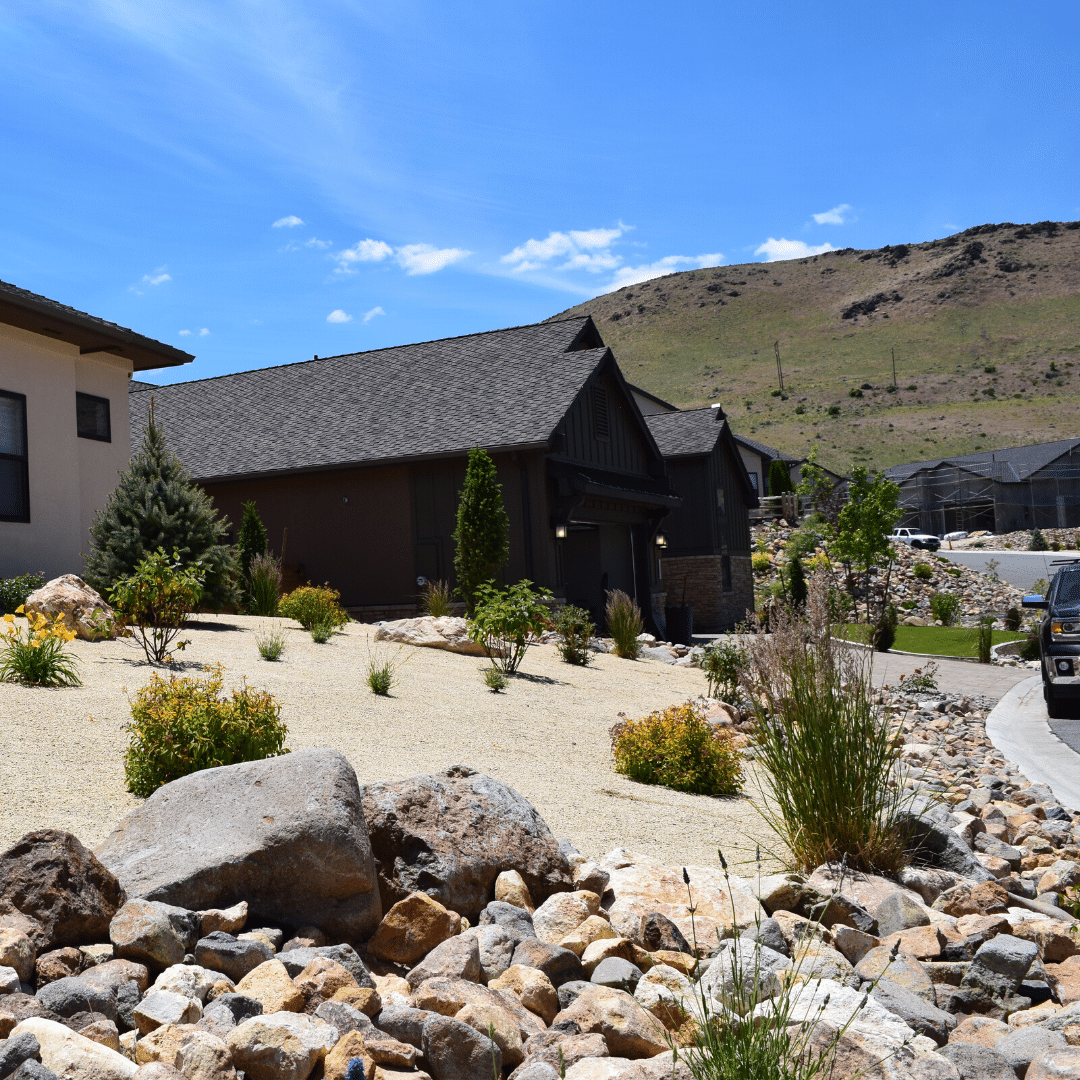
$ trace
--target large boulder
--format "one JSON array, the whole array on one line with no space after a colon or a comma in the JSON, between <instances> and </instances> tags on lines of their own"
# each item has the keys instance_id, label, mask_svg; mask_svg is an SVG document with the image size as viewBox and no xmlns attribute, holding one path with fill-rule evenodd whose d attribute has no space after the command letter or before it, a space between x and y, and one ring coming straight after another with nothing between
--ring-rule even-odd
<instances>
[{"instance_id":1,"label":"large boulder","mask_svg":"<svg viewBox=\"0 0 1080 1080\"><path fill-rule=\"evenodd\" d=\"M468 624L464 618L448 616L437 617L423 616L380 623L375 635L375 641L388 641L415 646L435 648L453 652L474 655L484 655L484 646L468 637Z\"/></svg>"},{"instance_id":2,"label":"large boulder","mask_svg":"<svg viewBox=\"0 0 1080 1080\"><path fill-rule=\"evenodd\" d=\"M129 895L179 905L192 910L227 907L244 899L261 917L294 925L315 925L337 940L366 938L377 928L382 912L372 856L355 772L340 752L319 748L193 773L163 786L119 824L97 853L104 864L120 879Z\"/></svg>"},{"instance_id":3,"label":"large boulder","mask_svg":"<svg viewBox=\"0 0 1080 1080\"><path fill-rule=\"evenodd\" d=\"M75 1080L128 1080L136 1071L137 1065L116 1051L82 1036L64 1025L52 1020L34 1017L23 1020L12 1032L12 1039L27 1033L34 1035L39 1044L42 1064L58 1076Z\"/></svg>"},{"instance_id":4,"label":"large boulder","mask_svg":"<svg viewBox=\"0 0 1080 1080\"><path fill-rule=\"evenodd\" d=\"M116 877L72 834L56 830L41 830L27 834L0 856L0 914L26 916L25 931L39 953L61 946L82 944L106 938L111 920L125 901L124 891Z\"/></svg>"},{"instance_id":5,"label":"large boulder","mask_svg":"<svg viewBox=\"0 0 1080 1080\"><path fill-rule=\"evenodd\" d=\"M24 608L27 615L39 614L52 619L61 614L68 629L73 629L79 638L90 641L116 637L118 632L113 610L95 590L75 575L67 574L51 580L28 596Z\"/></svg>"},{"instance_id":6,"label":"large boulder","mask_svg":"<svg viewBox=\"0 0 1080 1080\"><path fill-rule=\"evenodd\" d=\"M495 880L503 869L518 870L535 902L542 903L551 893L572 888L572 873L551 832L535 808L516 791L463 765L456 765L439 774L418 776L397 782L369 784L363 790L363 807L377 868L382 904L387 909L413 892L424 892L473 921L492 897Z\"/></svg>"}]
</instances>

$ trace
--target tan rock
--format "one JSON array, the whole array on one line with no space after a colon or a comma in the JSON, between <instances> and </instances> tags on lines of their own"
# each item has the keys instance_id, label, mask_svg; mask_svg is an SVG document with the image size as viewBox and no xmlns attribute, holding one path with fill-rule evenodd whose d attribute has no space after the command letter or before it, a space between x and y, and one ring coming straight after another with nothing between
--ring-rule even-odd
<instances>
[{"instance_id":1,"label":"tan rock","mask_svg":"<svg viewBox=\"0 0 1080 1080\"><path fill-rule=\"evenodd\" d=\"M634 992L634 998L645 1010L657 1018L669 1030L673 1031L681 1027L694 1012L694 986L684 974L666 965L656 965L640 979Z\"/></svg>"},{"instance_id":2,"label":"tan rock","mask_svg":"<svg viewBox=\"0 0 1080 1080\"><path fill-rule=\"evenodd\" d=\"M354 985L343 987L336 991L330 1000L343 1002L349 1005L368 1016L374 1016L382 1007L382 1000L378 990ZM405 980L401 980L407 989L409 984Z\"/></svg>"},{"instance_id":3,"label":"tan rock","mask_svg":"<svg viewBox=\"0 0 1080 1080\"><path fill-rule=\"evenodd\" d=\"M505 990L514 994L525 1008L541 1017L548 1026L560 1009L558 994L554 986L545 974L537 969L520 965L513 965L497 978L488 983L489 988L496 990Z\"/></svg>"},{"instance_id":4,"label":"tan rock","mask_svg":"<svg viewBox=\"0 0 1080 1080\"><path fill-rule=\"evenodd\" d=\"M855 967L855 973L861 981L871 982L882 976L886 977L932 1004L936 1004L936 995L933 983L926 969L913 957L902 952L893 958L889 947L881 946L869 951Z\"/></svg>"},{"instance_id":5,"label":"tan rock","mask_svg":"<svg viewBox=\"0 0 1080 1080\"><path fill-rule=\"evenodd\" d=\"M241 931L246 923L248 915L248 905L246 901L242 901L226 909L210 909L199 912L202 936L206 936L213 932L220 931L235 935Z\"/></svg>"},{"instance_id":6,"label":"tan rock","mask_svg":"<svg viewBox=\"0 0 1080 1080\"><path fill-rule=\"evenodd\" d=\"M851 964L858 964L869 951L881 944L880 939L848 926L842 925L837 925L832 928L835 941L835 946Z\"/></svg>"},{"instance_id":7,"label":"tan rock","mask_svg":"<svg viewBox=\"0 0 1080 1080\"><path fill-rule=\"evenodd\" d=\"M688 941L693 940L689 907L691 901L680 868L670 867L648 856L620 848L605 856L599 866L609 874L609 889L614 897L607 909L614 926L616 913L643 916L655 911L665 915L675 923ZM688 866L686 870L690 878L693 903L695 907L696 936L699 942L715 942L717 938L731 936L733 923L741 932L767 916L746 882L735 875L726 878L719 868Z\"/></svg>"},{"instance_id":8,"label":"tan rock","mask_svg":"<svg viewBox=\"0 0 1080 1080\"><path fill-rule=\"evenodd\" d=\"M496 879L495 886L495 900L512 904L532 913L535 907L527 886L520 874L515 870L507 870L500 873Z\"/></svg>"},{"instance_id":9,"label":"tan rock","mask_svg":"<svg viewBox=\"0 0 1080 1080\"><path fill-rule=\"evenodd\" d=\"M34 980L36 951L28 936L18 930L10 928L0 928L0 966L13 968L17 972L21 982L30 983Z\"/></svg>"},{"instance_id":10,"label":"tan rock","mask_svg":"<svg viewBox=\"0 0 1080 1080\"><path fill-rule=\"evenodd\" d=\"M408 1003L413 1007L423 1009L453 1018L468 1004L493 1005L506 1010L517 1021L523 1040L536 1033L545 1030L545 1024L538 1016L525 1008L512 992L505 990L497 990L461 979L441 977L427 980L415 989Z\"/></svg>"},{"instance_id":11,"label":"tan rock","mask_svg":"<svg viewBox=\"0 0 1080 1080\"><path fill-rule=\"evenodd\" d=\"M13 1030L10 1037L15 1037L27 1033L33 1034L39 1043L42 1064L64 1080L129 1080L136 1070L136 1064L114 1050L86 1038L60 1023L38 1017L30 1017L20 1022Z\"/></svg>"},{"instance_id":12,"label":"tan rock","mask_svg":"<svg viewBox=\"0 0 1080 1080\"><path fill-rule=\"evenodd\" d=\"M264 962L249 972L236 985L236 991L261 1002L265 1013L290 1012L296 1013L305 1011L305 998L301 989L296 985L282 962L276 958Z\"/></svg>"},{"instance_id":13,"label":"tan rock","mask_svg":"<svg viewBox=\"0 0 1080 1080\"><path fill-rule=\"evenodd\" d=\"M890 948L898 942L902 951L920 960L932 961L939 958L946 943L946 935L937 926L922 926L901 931L881 939L881 943Z\"/></svg>"},{"instance_id":14,"label":"tan rock","mask_svg":"<svg viewBox=\"0 0 1080 1080\"><path fill-rule=\"evenodd\" d=\"M838 950L822 941L814 938L802 941L798 948L793 951L792 958L793 967L783 972L781 977L797 982L806 982L813 980L829 979L845 985L858 986L859 980L855 975L853 966Z\"/></svg>"},{"instance_id":15,"label":"tan rock","mask_svg":"<svg viewBox=\"0 0 1080 1080\"><path fill-rule=\"evenodd\" d=\"M136 1045L136 1061L140 1063L161 1062L178 1070L189 1080L236 1080L230 1052L224 1041L211 1033L194 1025L164 1025L140 1039Z\"/></svg>"},{"instance_id":16,"label":"tan rock","mask_svg":"<svg viewBox=\"0 0 1080 1080\"><path fill-rule=\"evenodd\" d=\"M1058 1001L1063 1005L1067 1005L1080 1001L1080 955L1075 955L1060 963L1056 964L1049 963L1044 965L1048 981Z\"/></svg>"},{"instance_id":17,"label":"tan rock","mask_svg":"<svg viewBox=\"0 0 1080 1080\"><path fill-rule=\"evenodd\" d=\"M113 610L96 591L75 575L65 574L51 580L41 588L29 594L24 606L27 615L40 614L52 619L62 614L64 623L70 629L74 629L79 638L91 641L107 638L115 638L118 632L115 622Z\"/></svg>"},{"instance_id":18,"label":"tan rock","mask_svg":"<svg viewBox=\"0 0 1080 1080\"><path fill-rule=\"evenodd\" d=\"M405 978L393 974L383 975L373 974L372 978L376 985L377 992L382 1000L390 1005L395 1003L395 997L399 997L401 1001L397 1003L406 1005L413 989Z\"/></svg>"},{"instance_id":19,"label":"tan rock","mask_svg":"<svg viewBox=\"0 0 1080 1080\"><path fill-rule=\"evenodd\" d=\"M399 1041L388 1036L384 1036L380 1038L370 1037L365 1040L366 1052L378 1066L385 1066L404 1069L412 1069L420 1055L419 1050L411 1045Z\"/></svg>"},{"instance_id":20,"label":"tan rock","mask_svg":"<svg viewBox=\"0 0 1080 1080\"><path fill-rule=\"evenodd\" d=\"M459 919L438 902L426 894L414 892L397 903L387 912L367 946L370 954L376 958L412 967L436 946L454 934L459 925Z\"/></svg>"},{"instance_id":21,"label":"tan rock","mask_svg":"<svg viewBox=\"0 0 1080 1080\"><path fill-rule=\"evenodd\" d=\"M842 876L842 893L858 902L869 911L874 912L885 899L894 893L899 892L920 905L924 902L917 892L899 885L894 881L879 875L867 874L845 867ZM808 883L819 888L826 893L833 893L841 884L841 872L838 864L827 864L817 868L808 879Z\"/></svg>"},{"instance_id":22,"label":"tan rock","mask_svg":"<svg viewBox=\"0 0 1080 1080\"><path fill-rule=\"evenodd\" d=\"M995 881L988 881L972 887L962 883L947 890L936 899L932 908L957 917L968 914L1005 914L1009 905L1009 895L1005 889Z\"/></svg>"},{"instance_id":23,"label":"tan rock","mask_svg":"<svg viewBox=\"0 0 1080 1080\"><path fill-rule=\"evenodd\" d=\"M1043 962L1058 963L1080 953L1080 934L1073 934L1068 925L1060 921L1048 920L1025 920L1010 930L1005 931L1017 937L1035 942L1039 949L1039 957Z\"/></svg>"},{"instance_id":24,"label":"tan rock","mask_svg":"<svg viewBox=\"0 0 1080 1080\"><path fill-rule=\"evenodd\" d=\"M1039 1024L1057 1014L1063 1011L1063 1007L1052 1002L1048 1001L1034 1007L1011 1013L1007 1021L1008 1025L1013 1028L1021 1028Z\"/></svg>"},{"instance_id":25,"label":"tan rock","mask_svg":"<svg viewBox=\"0 0 1080 1080\"><path fill-rule=\"evenodd\" d=\"M490 1035L502 1054L503 1064L515 1068L523 1059L521 1033L515 1020L506 1010L492 1004L468 1004L457 1013L455 1019L468 1025L486 1036Z\"/></svg>"},{"instance_id":26,"label":"tan rock","mask_svg":"<svg viewBox=\"0 0 1080 1080\"><path fill-rule=\"evenodd\" d=\"M365 1040L359 1031L352 1031L344 1035L329 1052L324 1060L324 1080L345 1080L350 1061L356 1057L363 1062L364 1080L372 1080L375 1076L376 1062L366 1053Z\"/></svg>"},{"instance_id":27,"label":"tan rock","mask_svg":"<svg viewBox=\"0 0 1080 1080\"><path fill-rule=\"evenodd\" d=\"M342 965L331 959L323 957L318 957L310 962L292 981L302 994L305 1002L304 1011L311 1013L324 1001L332 999L338 991L349 988L360 989L356 980Z\"/></svg>"},{"instance_id":28,"label":"tan rock","mask_svg":"<svg viewBox=\"0 0 1080 1080\"><path fill-rule=\"evenodd\" d=\"M108 1019L102 1019L81 1028L79 1032L82 1036L120 1053L121 1047L119 1031L115 1023Z\"/></svg>"},{"instance_id":29,"label":"tan rock","mask_svg":"<svg viewBox=\"0 0 1080 1080\"><path fill-rule=\"evenodd\" d=\"M0 1039L7 1039L18 1022L15 1016L11 1013L0 1008Z\"/></svg>"},{"instance_id":30,"label":"tan rock","mask_svg":"<svg viewBox=\"0 0 1080 1080\"><path fill-rule=\"evenodd\" d=\"M179 1025L193 1025L201 1018L202 1012L201 1005L197 1000L166 990L152 990L145 995L133 1011L134 1024L142 1037L162 1026Z\"/></svg>"},{"instance_id":31,"label":"tan rock","mask_svg":"<svg viewBox=\"0 0 1080 1080\"><path fill-rule=\"evenodd\" d=\"M601 986L590 986L566 1009L556 1015L554 1025L568 1020L576 1023L581 1033L602 1033L612 1055L630 1058L649 1058L668 1050L666 1028L656 1017L645 1011L631 995L623 991Z\"/></svg>"},{"instance_id":32,"label":"tan rock","mask_svg":"<svg viewBox=\"0 0 1080 1080\"><path fill-rule=\"evenodd\" d=\"M634 951L632 943L628 939L620 937L595 941L586 948L581 957L582 966L589 977L601 961L610 957L619 957L634 963Z\"/></svg>"},{"instance_id":33,"label":"tan rock","mask_svg":"<svg viewBox=\"0 0 1080 1080\"><path fill-rule=\"evenodd\" d=\"M533 923L538 939L551 944L556 944L578 927L593 914L587 901L578 894L566 892L552 894L533 914Z\"/></svg>"},{"instance_id":34,"label":"tan rock","mask_svg":"<svg viewBox=\"0 0 1080 1080\"><path fill-rule=\"evenodd\" d=\"M38 990L49 983L61 978L78 976L82 967L83 956L79 949L67 947L48 952L37 956L34 966L34 984ZM0 966L8 966L0 958Z\"/></svg>"},{"instance_id":35,"label":"tan rock","mask_svg":"<svg viewBox=\"0 0 1080 1080\"><path fill-rule=\"evenodd\" d=\"M591 915L556 943L560 946L574 952L579 958L587 946L600 939L613 938L619 936L608 921L599 915Z\"/></svg>"},{"instance_id":36,"label":"tan rock","mask_svg":"<svg viewBox=\"0 0 1080 1080\"><path fill-rule=\"evenodd\" d=\"M1013 1031L1006 1023L993 1018L977 1015L967 1017L960 1021L949 1037L949 1042L966 1042L992 1048L999 1039Z\"/></svg>"},{"instance_id":37,"label":"tan rock","mask_svg":"<svg viewBox=\"0 0 1080 1080\"><path fill-rule=\"evenodd\" d=\"M656 950L649 954L653 965L664 965L674 969L689 977L695 973L698 965L698 959L691 955L672 950Z\"/></svg>"},{"instance_id":38,"label":"tan rock","mask_svg":"<svg viewBox=\"0 0 1080 1080\"><path fill-rule=\"evenodd\" d=\"M1080 1077L1080 1049L1071 1045L1046 1051L1033 1060L1025 1075L1026 1080L1075 1080Z\"/></svg>"},{"instance_id":39,"label":"tan rock","mask_svg":"<svg viewBox=\"0 0 1080 1080\"><path fill-rule=\"evenodd\" d=\"M376 629L375 640L396 642L418 647L427 647L478 656L484 655L483 646L469 637L467 621L463 618L448 616L437 617L422 616L420 617L384 622Z\"/></svg>"},{"instance_id":40,"label":"tan rock","mask_svg":"<svg viewBox=\"0 0 1080 1080\"><path fill-rule=\"evenodd\" d=\"M340 1037L337 1028L305 1015L288 1012L253 1017L241 1023L228 1034L228 1045L235 1067L243 1070L251 1080L306 1080L316 1066L338 1042Z\"/></svg>"}]
</instances>

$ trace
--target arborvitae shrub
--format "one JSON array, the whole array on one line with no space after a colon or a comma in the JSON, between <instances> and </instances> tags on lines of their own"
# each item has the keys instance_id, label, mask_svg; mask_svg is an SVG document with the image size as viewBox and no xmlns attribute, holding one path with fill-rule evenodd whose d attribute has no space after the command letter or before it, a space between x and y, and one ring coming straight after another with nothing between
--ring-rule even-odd
<instances>
[{"instance_id":1,"label":"arborvitae shrub","mask_svg":"<svg viewBox=\"0 0 1080 1080\"><path fill-rule=\"evenodd\" d=\"M475 607L477 590L484 583L492 580L496 572L506 561L509 551L509 520L503 501L495 464L485 450L475 448L469 452L464 485L460 494L456 526L453 536L456 546L454 564L460 593L466 604L467 613L471 618Z\"/></svg>"}]
</instances>

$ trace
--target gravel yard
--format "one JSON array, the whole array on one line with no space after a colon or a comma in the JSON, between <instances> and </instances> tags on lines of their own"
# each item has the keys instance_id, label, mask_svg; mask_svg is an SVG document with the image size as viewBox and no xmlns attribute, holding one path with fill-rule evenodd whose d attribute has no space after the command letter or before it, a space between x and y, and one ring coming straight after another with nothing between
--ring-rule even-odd
<instances>
[{"instance_id":1,"label":"gravel yard","mask_svg":"<svg viewBox=\"0 0 1080 1080\"><path fill-rule=\"evenodd\" d=\"M464 762L518 790L535 804L557 837L572 839L585 856L596 857L619 845L674 863L715 864L718 845L735 862L753 858L754 846L772 841L752 801L760 795L749 772L748 797L708 798L637 784L613 772L607 732L621 710L634 717L705 692L702 672L649 660L632 662L601 654L584 670L562 663L552 645L530 648L519 676L503 694L492 694L481 682L482 658L404 646L374 645L373 628L352 622L327 645L317 645L293 623L283 660L273 664L259 659L254 632L273 621L247 616L200 616L183 636L192 642L179 657L182 674L197 674L201 665L222 662L228 687L246 682L272 693L281 703L292 749L327 746L345 753L362 783L437 771ZM82 688L47 690L0 683L0 844L5 848L29 830L47 827L66 829L94 847L138 800L124 789L123 760L129 711L127 695L148 682L152 670L130 640L91 644L79 640L71 644L81 662ZM369 653L403 659L398 685L388 699L372 695L364 682Z\"/></svg>"}]
</instances>

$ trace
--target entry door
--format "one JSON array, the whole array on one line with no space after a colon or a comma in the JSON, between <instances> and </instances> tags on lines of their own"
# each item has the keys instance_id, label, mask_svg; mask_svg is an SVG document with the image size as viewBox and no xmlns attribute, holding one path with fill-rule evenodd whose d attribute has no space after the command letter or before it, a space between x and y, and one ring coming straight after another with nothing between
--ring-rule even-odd
<instances>
[{"instance_id":1,"label":"entry door","mask_svg":"<svg viewBox=\"0 0 1080 1080\"><path fill-rule=\"evenodd\" d=\"M587 609L598 626L602 623L604 603L601 560L600 529L598 525L573 523L568 526L567 536L563 542L563 565L567 603Z\"/></svg>"},{"instance_id":2,"label":"entry door","mask_svg":"<svg viewBox=\"0 0 1080 1080\"><path fill-rule=\"evenodd\" d=\"M617 589L624 592L633 599L635 595L634 568L634 556L630 526L623 524L605 524L599 527L602 574L606 576L606 587L609 591Z\"/></svg>"}]
</instances>

